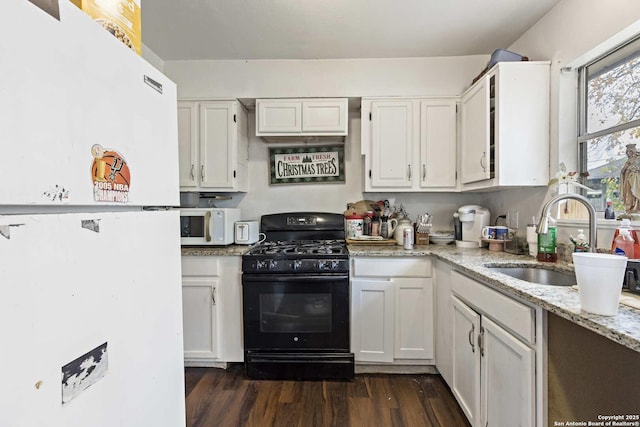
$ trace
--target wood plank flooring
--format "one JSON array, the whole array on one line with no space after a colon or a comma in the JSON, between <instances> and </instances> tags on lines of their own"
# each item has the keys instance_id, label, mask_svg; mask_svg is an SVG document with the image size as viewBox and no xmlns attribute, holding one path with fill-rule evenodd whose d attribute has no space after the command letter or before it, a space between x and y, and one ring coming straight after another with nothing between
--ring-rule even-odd
<instances>
[{"instance_id":1,"label":"wood plank flooring","mask_svg":"<svg viewBox=\"0 0 640 427\"><path fill-rule=\"evenodd\" d=\"M353 381L334 380L314 381L266 381L245 379L243 365L237 364L226 370L211 368L185 368L187 427L249 426L262 427L272 426L294 427L399 426L414 427L441 426L446 427L469 426L468 422L441 376L424 374L400 375L372 374L357 374Z\"/></svg>"}]
</instances>

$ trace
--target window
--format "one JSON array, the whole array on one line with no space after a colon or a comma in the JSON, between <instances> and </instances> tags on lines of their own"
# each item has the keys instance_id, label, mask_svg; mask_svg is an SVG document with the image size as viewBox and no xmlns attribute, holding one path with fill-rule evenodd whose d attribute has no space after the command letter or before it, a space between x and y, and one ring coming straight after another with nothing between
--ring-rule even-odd
<instances>
[{"instance_id":1,"label":"window","mask_svg":"<svg viewBox=\"0 0 640 427\"><path fill-rule=\"evenodd\" d=\"M585 194L598 211L604 211L607 201L611 201L615 210L619 212L627 210L630 197L624 198L626 189L621 189L621 173L629 169L628 154L633 155L634 146L640 155L640 40L637 39L584 66L579 69L579 125L578 136L581 173L588 173L582 183L592 189ZM638 184L640 188L640 157L638 157Z\"/></svg>"}]
</instances>

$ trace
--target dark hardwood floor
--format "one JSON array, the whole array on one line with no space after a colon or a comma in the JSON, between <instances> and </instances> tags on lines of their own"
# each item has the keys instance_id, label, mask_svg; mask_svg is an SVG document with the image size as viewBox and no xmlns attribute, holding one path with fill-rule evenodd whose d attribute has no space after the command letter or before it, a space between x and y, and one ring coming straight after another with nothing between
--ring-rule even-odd
<instances>
[{"instance_id":1,"label":"dark hardwood floor","mask_svg":"<svg viewBox=\"0 0 640 427\"><path fill-rule=\"evenodd\" d=\"M269 426L331 427L354 426L403 426L410 427L443 426L447 427L470 426L464 415L441 376L424 374L400 375L372 374L358 374L353 381L334 380L316 381L272 381L250 380L245 378L242 364L237 364L226 370L211 368L185 368L187 427L246 426L264 427Z\"/></svg>"}]
</instances>

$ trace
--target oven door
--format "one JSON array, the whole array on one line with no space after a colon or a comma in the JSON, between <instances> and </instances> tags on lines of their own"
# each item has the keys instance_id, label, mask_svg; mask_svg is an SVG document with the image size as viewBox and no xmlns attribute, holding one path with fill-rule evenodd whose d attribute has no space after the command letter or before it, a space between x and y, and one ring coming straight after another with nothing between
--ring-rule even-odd
<instances>
[{"instance_id":1,"label":"oven door","mask_svg":"<svg viewBox=\"0 0 640 427\"><path fill-rule=\"evenodd\" d=\"M348 352L350 344L349 327L349 307L350 303L348 275L309 275L243 274L243 305L245 350L288 351L292 350Z\"/></svg>"}]
</instances>

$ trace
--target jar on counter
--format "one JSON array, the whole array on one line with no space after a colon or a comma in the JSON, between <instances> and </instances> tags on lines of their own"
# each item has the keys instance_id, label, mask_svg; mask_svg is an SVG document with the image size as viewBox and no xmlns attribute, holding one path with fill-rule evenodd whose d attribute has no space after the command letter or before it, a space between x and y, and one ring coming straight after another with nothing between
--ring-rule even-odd
<instances>
[{"instance_id":1,"label":"jar on counter","mask_svg":"<svg viewBox=\"0 0 640 427\"><path fill-rule=\"evenodd\" d=\"M380 219L377 215L372 218L371 229L371 236L380 236Z\"/></svg>"},{"instance_id":2,"label":"jar on counter","mask_svg":"<svg viewBox=\"0 0 640 427\"><path fill-rule=\"evenodd\" d=\"M372 235L373 212L368 210L363 220L363 235L369 236Z\"/></svg>"},{"instance_id":3,"label":"jar on counter","mask_svg":"<svg viewBox=\"0 0 640 427\"><path fill-rule=\"evenodd\" d=\"M362 215L354 214L345 217L346 223L346 237L349 239L354 239L363 236L363 221L364 219Z\"/></svg>"}]
</instances>

